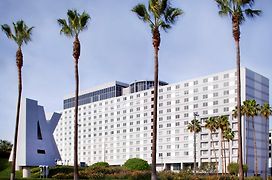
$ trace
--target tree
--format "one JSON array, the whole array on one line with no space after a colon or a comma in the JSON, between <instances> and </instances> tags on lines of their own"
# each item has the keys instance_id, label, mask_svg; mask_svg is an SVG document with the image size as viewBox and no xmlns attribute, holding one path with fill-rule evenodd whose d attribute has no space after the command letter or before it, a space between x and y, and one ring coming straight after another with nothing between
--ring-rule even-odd
<instances>
[{"instance_id":1,"label":"tree","mask_svg":"<svg viewBox=\"0 0 272 180\"><path fill-rule=\"evenodd\" d=\"M205 128L209 129L211 133L211 139L214 153L216 164L216 171L218 177L218 165L216 153L213 139L213 135L212 134L218 129L218 125L217 120L215 117L210 117L205 121L206 125L205 123Z\"/></svg>"},{"instance_id":2,"label":"tree","mask_svg":"<svg viewBox=\"0 0 272 180\"><path fill-rule=\"evenodd\" d=\"M225 154L225 144L223 135L225 131L229 128L230 124L228 120L228 117L224 115L223 115L219 117L217 117L217 119L218 127L221 132L220 135L221 133L221 150L222 166L222 171L223 175L226 169L226 164L224 162L224 158L226 157Z\"/></svg>"},{"instance_id":3,"label":"tree","mask_svg":"<svg viewBox=\"0 0 272 180\"><path fill-rule=\"evenodd\" d=\"M245 17L246 16L251 18L260 15L261 11L252 9L252 7L254 4L254 0L215 0L217 3L220 10L219 11L219 15L222 16L228 16L231 18L232 22L232 31L235 43L236 49L236 55L237 77L237 110L238 132L238 151L239 173L239 178L240 180L244 179L243 173L243 169L242 164L243 164L242 155L242 143L241 136L242 138L241 127L241 87L240 66L240 25L246 20Z\"/></svg>"},{"instance_id":4,"label":"tree","mask_svg":"<svg viewBox=\"0 0 272 180\"><path fill-rule=\"evenodd\" d=\"M266 122L265 123L265 127L268 127L269 118L272 114L272 109L268 103L264 103L262 107L261 105L260 115L264 118L265 118ZM265 167L264 172L265 170L265 177L264 179L268 178L267 177L267 169L268 165L267 162L268 158L267 157L267 152L266 154L266 158ZM268 147L268 139L266 142L266 147ZM268 133L267 136L268 138Z\"/></svg>"},{"instance_id":5,"label":"tree","mask_svg":"<svg viewBox=\"0 0 272 180\"><path fill-rule=\"evenodd\" d=\"M251 118L252 127L253 131L254 153L254 160L255 164L254 169L254 175L258 175L258 160L257 153L256 136L255 126L254 117L259 115L260 107L253 98L252 100L246 100L244 103L244 113L250 118Z\"/></svg>"},{"instance_id":6,"label":"tree","mask_svg":"<svg viewBox=\"0 0 272 180\"><path fill-rule=\"evenodd\" d=\"M15 179L15 168L16 164L17 146L17 141L18 131L20 111L21 100L22 88L22 74L23 60L22 45L27 43L31 41L31 39L32 31L34 27L28 27L23 20L20 20L15 23L13 23L13 33L10 26L6 24L2 25L1 26L2 31L5 33L8 38L15 42L18 46L18 48L16 54L16 63L18 74L18 93L17 106L16 117L15 130L14 141L14 145L12 153L12 162L11 175L10 179L12 180Z\"/></svg>"},{"instance_id":7,"label":"tree","mask_svg":"<svg viewBox=\"0 0 272 180\"><path fill-rule=\"evenodd\" d=\"M157 113L158 91L158 55L160 43L161 42L160 31L161 27L165 31L171 28L174 23L175 23L177 19L183 12L180 8L173 8L170 4L170 0L149 0L148 4L148 8L143 4L139 4L135 6L132 10L137 15L139 19L148 24L151 28L151 32L153 36L152 38L152 42L154 50L154 99L153 122L153 126L152 149L152 180L157 180L156 163L156 155L157 133Z\"/></svg>"},{"instance_id":8,"label":"tree","mask_svg":"<svg viewBox=\"0 0 272 180\"><path fill-rule=\"evenodd\" d=\"M229 128L225 130L223 134L223 138L227 140L228 142L228 155L229 159L228 157L229 161L228 163L229 165L231 161L230 160L230 149L231 151L230 146L230 141L232 141L234 137L234 133L230 127ZM226 156L225 158L225 166L226 164Z\"/></svg>"},{"instance_id":9,"label":"tree","mask_svg":"<svg viewBox=\"0 0 272 180\"><path fill-rule=\"evenodd\" d=\"M197 119L193 119L187 126L187 128L189 131L194 133L194 174L196 174L196 134L200 132L201 132L201 127L200 123Z\"/></svg>"},{"instance_id":10,"label":"tree","mask_svg":"<svg viewBox=\"0 0 272 180\"><path fill-rule=\"evenodd\" d=\"M139 158L130 158L132 159L128 159L124 164L123 167L124 167L129 170L139 170L137 171L144 170L150 170L150 166L147 161L144 160Z\"/></svg>"},{"instance_id":11,"label":"tree","mask_svg":"<svg viewBox=\"0 0 272 180\"><path fill-rule=\"evenodd\" d=\"M74 124L74 178L75 180L79 179L78 170L78 102L79 84L78 63L80 55L80 48L79 33L86 29L87 27L88 22L90 18L89 14L84 11L81 15L76 11L78 10L68 10L67 15L68 20L62 19L58 19L57 21L61 28L60 33L65 35L68 37L73 37L75 38L73 44L73 53L75 69L75 81L76 85L75 90L75 114L74 119L75 117Z\"/></svg>"}]
</instances>

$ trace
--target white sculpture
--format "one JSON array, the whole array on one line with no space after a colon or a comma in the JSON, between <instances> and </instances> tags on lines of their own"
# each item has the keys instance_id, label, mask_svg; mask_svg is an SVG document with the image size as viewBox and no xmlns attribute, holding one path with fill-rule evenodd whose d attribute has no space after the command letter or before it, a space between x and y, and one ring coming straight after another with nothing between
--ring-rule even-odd
<instances>
[{"instance_id":1,"label":"white sculpture","mask_svg":"<svg viewBox=\"0 0 272 180\"><path fill-rule=\"evenodd\" d=\"M51 166L56 166L56 160L60 160L60 155L55 141L53 135L53 133L62 114L54 113L50 118L46 117L43 106L38 105L37 101L26 98L22 100L20 115L20 119L18 135L17 153L16 164L16 169L22 168L24 177L30 176L29 167L42 165ZM12 152L9 160L12 161Z\"/></svg>"}]
</instances>

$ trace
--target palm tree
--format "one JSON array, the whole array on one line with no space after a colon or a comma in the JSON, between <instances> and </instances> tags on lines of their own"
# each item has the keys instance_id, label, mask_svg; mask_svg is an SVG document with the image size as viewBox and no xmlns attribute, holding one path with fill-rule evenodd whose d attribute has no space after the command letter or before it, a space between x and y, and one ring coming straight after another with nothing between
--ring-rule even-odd
<instances>
[{"instance_id":1,"label":"palm tree","mask_svg":"<svg viewBox=\"0 0 272 180\"><path fill-rule=\"evenodd\" d=\"M15 42L18 46L18 48L16 54L16 62L18 74L18 94L17 105L16 120L15 127L14 144L12 154L12 163L11 174L10 178L11 180L15 179L15 168L16 164L17 146L17 142L18 130L20 110L21 101L22 87L22 74L23 60L22 45L27 43L31 41L31 39L32 31L34 27L28 27L23 20L20 20L15 23L13 23L13 33L10 26L6 24L2 25L1 26L2 31L5 33L8 38Z\"/></svg>"},{"instance_id":2,"label":"palm tree","mask_svg":"<svg viewBox=\"0 0 272 180\"><path fill-rule=\"evenodd\" d=\"M81 15L76 11L78 10L68 10L67 15L68 20L62 19L58 19L57 21L61 28L60 32L62 35L62 33L68 37L73 37L75 38L73 44L73 53L75 69L75 80L76 84L75 93L75 107L74 134L74 178L75 180L79 179L78 170L78 102L79 84L78 63L78 62L80 55L80 48L79 33L86 29L87 27L88 22L90 18L89 14L84 11Z\"/></svg>"},{"instance_id":3,"label":"palm tree","mask_svg":"<svg viewBox=\"0 0 272 180\"><path fill-rule=\"evenodd\" d=\"M211 140L213 148L215 159L216 163L216 167L217 177L218 175L218 165L216 153L213 139L213 135L212 134L218 129L218 125L217 120L215 117L210 117L205 121L206 125L205 123L205 128L209 129L211 133Z\"/></svg>"},{"instance_id":4,"label":"palm tree","mask_svg":"<svg viewBox=\"0 0 272 180\"><path fill-rule=\"evenodd\" d=\"M231 151L230 146L230 140L231 142L234 138L234 131L232 131L232 130L229 126L229 128L225 130L223 134L223 138L227 140L228 142L228 158L229 156L228 161L229 159L228 163L229 165L231 161L230 160L230 149ZM226 164L226 156L225 158L225 166Z\"/></svg>"},{"instance_id":5,"label":"palm tree","mask_svg":"<svg viewBox=\"0 0 272 180\"><path fill-rule=\"evenodd\" d=\"M196 174L196 134L200 132L201 131L201 127L200 123L197 119L193 119L187 126L187 128L189 131L194 133L194 174Z\"/></svg>"},{"instance_id":6,"label":"palm tree","mask_svg":"<svg viewBox=\"0 0 272 180\"><path fill-rule=\"evenodd\" d=\"M169 0L149 0L148 4L148 8L143 4L139 4L135 6L132 10L137 15L139 19L148 24L151 28L151 32L153 36L152 39L154 50L154 99L153 122L153 127L152 150L152 180L157 180L156 163L156 155L157 133L157 112L158 90L158 56L159 48L161 40L160 35L160 29L167 30L171 28L176 21L178 16L184 13L181 9L171 7Z\"/></svg>"},{"instance_id":7,"label":"palm tree","mask_svg":"<svg viewBox=\"0 0 272 180\"><path fill-rule=\"evenodd\" d=\"M258 175L258 160L257 153L256 136L255 126L254 117L257 116L258 116L260 109L259 103L258 105L254 99L252 100L246 100L245 105L245 114L247 114L247 116L251 118L252 122L253 133L254 147L254 155L255 159L254 160L255 162L254 175Z\"/></svg>"},{"instance_id":8,"label":"palm tree","mask_svg":"<svg viewBox=\"0 0 272 180\"><path fill-rule=\"evenodd\" d=\"M225 144L223 135L225 131L229 128L230 124L228 120L228 117L224 115L221 116L216 118L219 118L217 119L218 127L221 132L220 135L221 133L221 150L222 166L222 171L223 175L226 169L226 164L224 164L224 158L226 157L225 154Z\"/></svg>"},{"instance_id":9,"label":"palm tree","mask_svg":"<svg viewBox=\"0 0 272 180\"><path fill-rule=\"evenodd\" d=\"M232 21L232 31L235 42L236 48L236 55L237 77L237 109L238 131L238 151L239 173L239 178L240 180L244 179L243 172L242 147L242 143L241 136L242 138L241 129L241 89L240 68L240 25L246 20L245 17L246 16L251 18L260 15L261 11L252 9L252 7L254 4L254 0L215 0L217 3L220 10L219 11L219 15L224 16L230 16L230 17Z\"/></svg>"},{"instance_id":10,"label":"palm tree","mask_svg":"<svg viewBox=\"0 0 272 180\"><path fill-rule=\"evenodd\" d=\"M261 105L260 115L264 118L265 118L266 122L265 123L265 127L268 127L268 124L269 118L272 114L272 109L268 103L264 103L262 107ZM264 171L265 171L265 178L263 179L267 179L267 166L268 168L267 162L268 158L267 157L267 152L266 155L266 159ZM266 147L268 147L268 141L266 141Z\"/></svg>"}]
</instances>

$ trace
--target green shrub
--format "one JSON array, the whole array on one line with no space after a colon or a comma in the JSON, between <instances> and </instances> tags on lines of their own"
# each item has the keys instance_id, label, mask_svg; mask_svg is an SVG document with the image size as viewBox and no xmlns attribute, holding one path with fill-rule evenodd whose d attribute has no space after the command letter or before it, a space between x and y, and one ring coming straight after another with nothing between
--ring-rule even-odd
<instances>
[{"instance_id":1,"label":"green shrub","mask_svg":"<svg viewBox=\"0 0 272 180\"><path fill-rule=\"evenodd\" d=\"M174 180L175 177L177 173L173 173L175 172L165 170L165 171L158 172L158 179L161 180Z\"/></svg>"},{"instance_id":2,"label":"green shrub","mask_svg":"<svg viewBox=\"0 0 272 180\"><path fill-rule=\"evenodd\" d=\"M148 165L147 161L144 160L139 158L131 158L133 159L129 159L124 163L123 167L129 170L149 170L150 168L149 163Z\"/></svg>"},{"instance_id":3,"label":"green shrub","mask_svg":"<svg viewBox=\"0 0 272 180\"><path fill-rule=\"evenodd\" d=\"M59 173L56 174L52 176L52 178L57 179L72 179L73 177L73 173L69 173L69 174L59 172Z\"/></svg>"},{"instance_id":4,"label":"green shrub","mask_svg":"<svg viewBox=\"0 0 272 180\"><path fill-rule=\"evenodd\" d=\"M49 169L49 174L48 176L49 178L55 176L53 175L61 174L62 176L62 173L66 175L74 172L73 166L55 166L57 167L53 167Z\"/></svg>"},{"instance_id":5,"label":"green shrub","mask_svg":"<svg viewBox=\"0 0 272 180\"><path fill-rule=\"evenodd\" d=\"M244 164L243 167L243 172L246 173L247 173L248 169L248 165L246 164Z\"/></svg>"},{"instance_id":6,"label":"green shrub","mask_svg":"<svg viewBox=\"0 0 272 180\"><path fill-rule=\"evenodd\" d=\"M233 162L229 164L227 168L229 173L232 175L238 175L239 169L239 165L240 164L236 163Z\"/></svg>"},{"instance_id":7,"label":"green shrub","mask_svg":"<svg viewBox=\"0 0 272 180\"><path fill-rule=\"evenodd\" d=\"M95 163L90 166L91 168L100 167L109 167L109 164L106 162L99 162Z\"/></svg>"}]
</instances>

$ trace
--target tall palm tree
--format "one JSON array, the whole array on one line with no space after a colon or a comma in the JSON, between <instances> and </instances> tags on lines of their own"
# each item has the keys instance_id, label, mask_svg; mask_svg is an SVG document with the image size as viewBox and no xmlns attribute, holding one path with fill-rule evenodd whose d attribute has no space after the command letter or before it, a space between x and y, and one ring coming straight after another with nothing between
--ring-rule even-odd
<instances>
[{"instance_id":1,"label":"tall palm tree","mask_svg":"<svg viewBox=\"0 0 272 180\"><path fill-rule=\"evenodd\" d=\"M68 37L74 37L73 48L73 52L75 71L75 80L76 84L75 91L75 112L74 119L75 117L74 124L74 178L75 180L79 179L78 170L78 102L79 84L78 63L78 62L80 55L80 48L79 33L86 29L90 18L89 14L84 11L81 15L76 11L78 10L68 10L67 15L68 20L62 19L58 19L57 21L61 28L60 33L65 35Z\"/></svg>"},{"instance_id":2,"label":"tall palm tree","mask_svg":"<svg viewBox=\"0 0 272 180\"><path fill-rule=\"evenodd\" d=\"M217 118L218 127L221 132L220 135L221 133L221 150L222 166L222 172L224 175L224 173L226 169L226 164L224 163L225 153L225 144L223 135L225 131L229 128L230 124L227 116L223 115L219 117L217 117L218 119Z\"/></svg>"},{"instance_id":3,"label":"tall palm tree","mask_svg":"<svg viewBox=\"0 0 272 180\"><path fill-rule=\"evenodd\" d=\"M14 144L12 154L12 165L10 178L11 180L15 179L15 168L16 164L17 146L17 140L18 132L20 109L21 102L22 86L22 74L23 60L22 45L27 43L31 41L31 39L32 31L34 27L28 27L23 20L20 20L15 23L13 23L13 33L10 26L6 24L2 25L1 26L2 31L5 33L8 38L15 42L18 46L18 48L16 54L16 63L18 74L18 94L17 105L16 120L15 127Z\"/></svg>"},{"instance_id":4,"label":"tall palm tree","mask_svg":"<svg viewBox=\"0 0 272 180\"><path fill-rule=\"evenodd\" d=\"M272 114L272 109L268 103L264 103L261 107L260 114L264 119L265 117L266 123L265 121L265 126L267 129L268 125L269 118ZM265 178L263 179L267 179L267 168L268 166L267 161L268 163L267 152L266 154L266 159L264 171L265 173ZM267 139L266 143L266 147L268 147L268 139ZM268 133L267 136L268 137Z\"/></svg>"},{"instance_id":5,"label":"tall palm tree","mask_svg":"<svg viewBox=\"0 0 272 180\"><path fill-rule=\"evenodd\" d=\"M153 122L153 127L152 150L152 180L157 180L156 163L156 155L157 133L157 113L158 91L158 55L160 43L161 42L160 31L161 28L166 31L171 28L174 23L175 23L177 19L183 12L180 8L173 8L170 4L170 0L149 0L148 4L148 8L143 4L141 3L135 6L132 10L137 15L139 19L148 24L151 28L152 38L152 42L154 50L154 99Z\"/></svg>"},{"instance_id":6,"label":"tall palm tree","mask_svg":"<svg viewBox=\"0 0 272 180\"><path fill-rule=\"evenodd\" d=\"M260 15L261 11L252 9L252 7L254 4L254 0L215 0L217 3L220 10L219 11L219 15L224 16L228 16L231 18L232 22L232 31L235 43L236 49L236 55L237 77L237 109L238 131L238 150L239 172L239 178L240 180L244 179L243 173L242 146L242 141L241 136L242 138L241 129L241 88L240 67L240 25L246 20L245 17L246 16L251 18Z\"/></svg>"},{"instance_id":7,"label":"tall palm tree","mask_svg":"<svg viewBox=\"0 0 272 180\"><path fill-rule=\"evenodd\" d=\"M254 117L257 116L258 116L260 109L259 103L258 105L254 99L251 100L246 100L245 105L245 114L247 114L247 116L251 118L252 127L253 131L254 150L254 159L255 163L254 170L254 175L258 175L258 159L257 154L256 135L255 126Z\"/></svg>"},{"instance_id":8,"label":"tall palm tree","mask_svg":"<svg viewBox=\"0 0 272 180\"><path fill-rule=\"evenodd\" d=\"M201 130L200 120L199 122L197 119L193 119L187 126L187 128L189 131L194 133L194 174L196 174L196 134L200 132Z\"/></svg>"},{"instance_id":9,"label":"tall palm tree","mask_svg":"<svg viewBox=\"0 0 272 180\"><path fill-rule=\"evenodd\" d=\"M232 130L230 127L224 131L223 135L224 139L226 139L228 142L228 158L229 156L228 160L228 164L230 164L231 160L230 162L230 149L231 151L230 146L230 140L231 142L234 138L234 131L232 131ZM225 158L225 165L226 163L226 156Z\"/></svg>"},{"instance_id":10,"label":"tall palm tree","mask_svg":"<svg viewBox=\"0 0 272 180\"><path fill-rule=\"evenodd\" d=\"M216 153L213 139L213 135L212 135L215 131L216 133L216 131L218 127L217 119L214 117L210 117L205 121L206 125L205 123L205 128L209 129L211 134L211 140L213 148L215 158L216 164L216 171L218 177L218 165Z\"/></svg>"}]
</instances>

